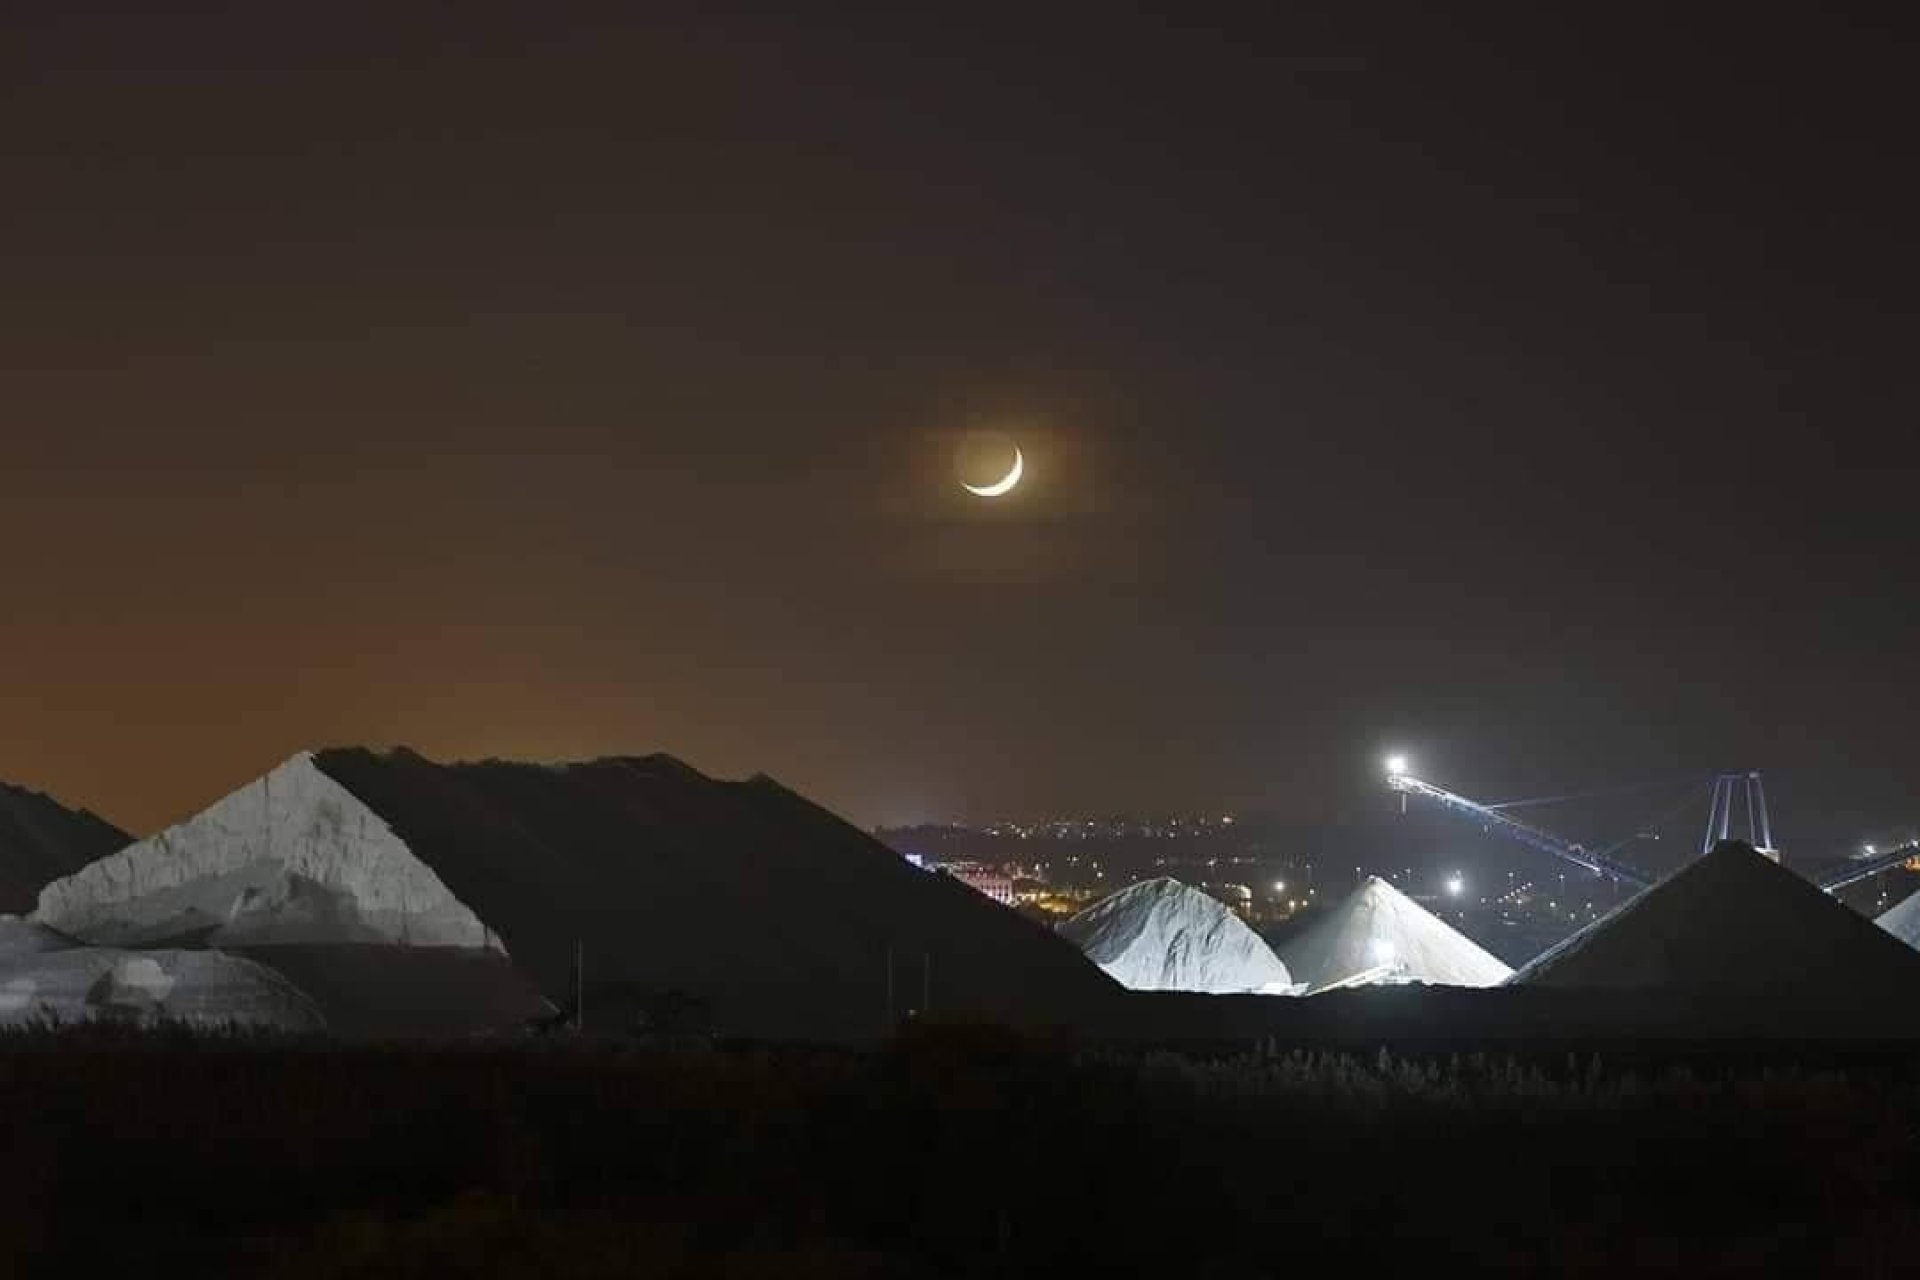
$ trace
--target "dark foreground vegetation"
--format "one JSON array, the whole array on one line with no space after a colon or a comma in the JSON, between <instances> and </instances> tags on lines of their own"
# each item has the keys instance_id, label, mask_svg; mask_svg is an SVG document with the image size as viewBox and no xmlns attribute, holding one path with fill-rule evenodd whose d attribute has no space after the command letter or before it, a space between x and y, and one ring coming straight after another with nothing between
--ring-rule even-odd
<instances>
[{"instance_id":1,"label":"dark foreground vegetation","mask_svg":"<svg viewBox=\"0 0 1920 1280\"><path fill-rule=\"evenodd\" d=\"M1903 1056L1826 1054L1813 1066L1747 1061L1619 1066L1594 1056L1404 1058L1264 1049L1228 1057L1103 1052L981 1028L922 1027L881 1052L780 1047L669 1051L573 1045L389 1049L103 1030L1 1037L0 1275L356 1276L888 1276L1288 1274L1333 1263L1355 1274L1459 1264L1593 1274L1894 1273L1920 1259L1920 1066Z\"/></svg>"}]
</instances>

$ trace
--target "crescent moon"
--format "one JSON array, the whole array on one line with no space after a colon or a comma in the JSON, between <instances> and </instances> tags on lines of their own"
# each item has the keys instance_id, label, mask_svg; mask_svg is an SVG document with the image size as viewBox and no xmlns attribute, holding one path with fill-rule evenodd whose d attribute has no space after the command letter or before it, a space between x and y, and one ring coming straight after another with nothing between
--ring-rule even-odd
<instances>
[{"instance_id":1,"label":"crescent moon","mask_svg":"<svg viewBox=\"0 0 1920 1280\"><path fill-rule=\"evenodd\" d=\"M984 486L976 486L962 482L962 487L976 496L986 498L993 498L1005 495L1018 485L1023 475L1024 461L1022 451L1016 446L1012 467L1000 481Z\"/></svg>"}]
</instances>

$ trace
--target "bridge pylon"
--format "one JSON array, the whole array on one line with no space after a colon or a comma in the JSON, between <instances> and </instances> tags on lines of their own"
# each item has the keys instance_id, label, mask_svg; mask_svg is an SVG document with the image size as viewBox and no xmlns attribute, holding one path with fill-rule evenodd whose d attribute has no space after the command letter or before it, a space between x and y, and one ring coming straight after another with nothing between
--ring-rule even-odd
<instances>
[{"instance_id":1,"label":"bridge pylon","mask_svg":"<svg viewBox=\"0 0 1920 1280\"><path fill-rule=\"evenodd\" d=\"M1702 845L1702 855L1710 852L1719 842L1732 838L1735 829L1734 816L1737 798L1744 794L1747 842L1757 851L1776 862L1780 862L1780 853L1773 843L1762 775L1759 771L1721 774L1715 780L1710 804L1709 819Z\"/></svg>"}]
</instances>

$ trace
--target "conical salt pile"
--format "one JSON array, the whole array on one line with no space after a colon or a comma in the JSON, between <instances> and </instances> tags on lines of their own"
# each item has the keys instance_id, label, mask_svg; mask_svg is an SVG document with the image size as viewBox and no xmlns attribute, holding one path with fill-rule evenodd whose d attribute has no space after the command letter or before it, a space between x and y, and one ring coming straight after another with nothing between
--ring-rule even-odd
<instances>
[{"instance_id":1,"label":"conical salt pile","mask_svg":"<svg viewBox=\"0 0 1920 1280\"><path fill-rule=\"evenodd\" d=\"M1505 964L1377 876L1369 879L1320 920L1280 947L1281 958L1296 979L1307 984L1309 993L1346 985L1415 982L1450 986L1487 987L1501 984L1512 972Z\"/></svg>"},{"instance_id":2,"label":"conical salt pile","mask_svg":"<svg viewBox=\"0 0 1920 1280\"><path fill-rule=\"evenodd\" d=\"M1293 985L1287 969L1260 937L1220 902L1200 891L1168 877L1137 883L1099 902L1061 925L1059 930L1110 976L1127 988L1219 994L1252 993L1287 994Z\"/></svg>"}]
</instances>

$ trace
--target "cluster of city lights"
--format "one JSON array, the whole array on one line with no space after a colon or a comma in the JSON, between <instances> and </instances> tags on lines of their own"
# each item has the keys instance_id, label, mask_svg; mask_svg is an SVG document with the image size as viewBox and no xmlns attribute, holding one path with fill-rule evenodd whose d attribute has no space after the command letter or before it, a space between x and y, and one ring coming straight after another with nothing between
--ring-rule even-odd
<instances>
[{"instance_id":1,"label":"cluster of city lights","mask_svg":"<svg viewBox=\"0 0 1920 1280\"><path fill-rule=\"evenodd\" d=\"M1238 819L1232 814L1205 816L1179 816L1155 818L1069 818L1026 823L1006 821L992 822L979 829L981 833L995 837L1029 840L1089 840L1132 837L1159 839L1176 839L1210 834L1234 827Z\"/></svg>"}]
</instances>

